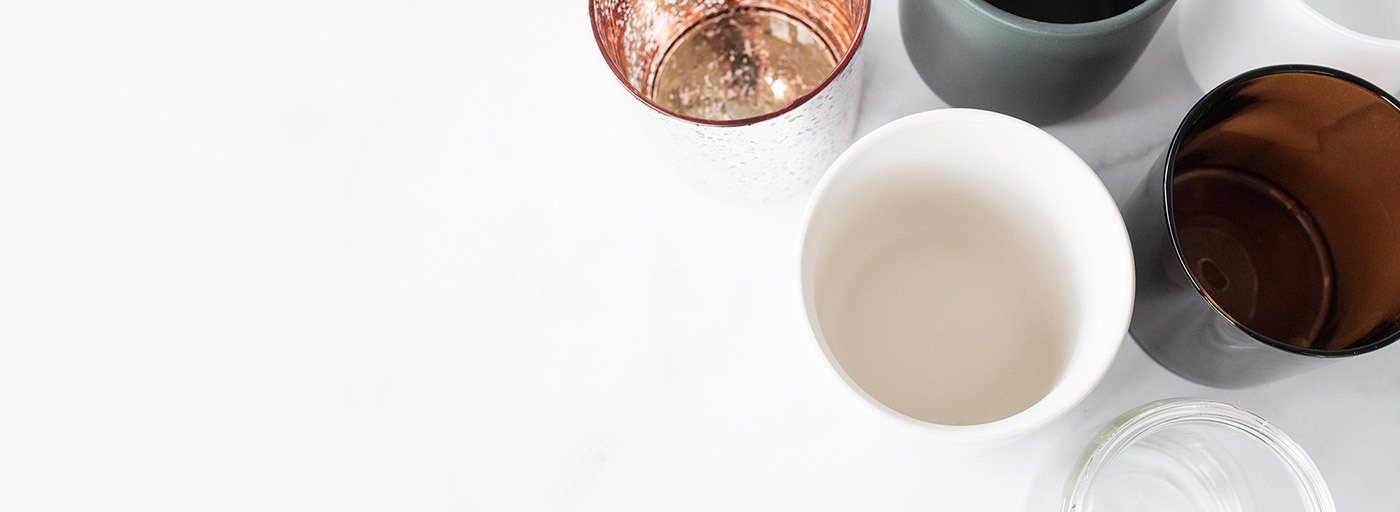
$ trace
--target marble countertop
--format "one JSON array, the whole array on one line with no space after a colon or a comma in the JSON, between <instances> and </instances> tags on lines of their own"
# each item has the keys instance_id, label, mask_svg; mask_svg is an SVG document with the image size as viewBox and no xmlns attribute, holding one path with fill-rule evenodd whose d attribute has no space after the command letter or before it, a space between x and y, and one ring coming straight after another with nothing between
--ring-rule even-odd
<instances>
[{"instance_id":1,"label":"marble countertop","mask_svg":"<svg viewBox=\"0 0 1400 512\"><path fill-rule=\"evenodd\" d=\"M1384 510L1400 501L1395 462L1400 456L1400 349L1390 348L1287 380L1247 390L1215 390L1175 377L1126 341L1106 379L1076 410L1034 434L986 453L957 453L932 445L919 429L899 428L844 386L804 331L794 269L797 231L806 196L766 206L723 205L687 188L642 146L623 92L597 53L582 2L298 1L290 2L25 4L0 12L0 223L0 510L1023 510L1030 485L1065 436L1156 398L1195 395L1227 401L1272 421L1308 450L1328 480L1340 510ZM1120 88L1090 113L1048 129L1088 161L1119 200L1149 168L1200 91L1188 77L1170 19ZM921 84L901 47L894 0L876 0L864 45L867 59L858 136L903 115L946 106Z\"/></svg>"}]
</instances>

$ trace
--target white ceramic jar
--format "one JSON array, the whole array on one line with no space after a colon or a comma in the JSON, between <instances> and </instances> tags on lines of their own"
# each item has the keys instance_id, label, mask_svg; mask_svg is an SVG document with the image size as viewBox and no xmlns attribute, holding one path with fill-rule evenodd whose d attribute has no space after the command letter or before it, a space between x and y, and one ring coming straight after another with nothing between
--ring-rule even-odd
<instances>
[{"instance_id":1,"label":"white ceramic jar","mask_svg":"<svg viewBox=\"0 0 1400 512\"><path fill-rule=\"evenodd\" d=\"M1279 64L1313 64L1335 68L1361 77L1392 93L1400 92L1400 1L1390 0L1180 0L1178 10L1180 40L1187 67L1201 89L1207 91L1237 75L1256 68Z\"/></svg>"},{"instance_id":2,"label":"white ceramic jar","mask_svg":"<svg viewBox=\"0 0 1400 512\"><path fill-rule=\"evenodd\" d=\"M991 447L1029 433L1070 410L1094 389L1109 367L1126 335L1134 294L1133 261L1127 233L1115 203L1092 169L1059 140L1033 125L1002 114L973 109L946 109L911 115L884 125L857 141L835 161L819 183L808 208L800 245L800 281L807 322L815 341L841 379L854 391L852 412L865 411L887 421L890 431L920 430L923 438L946 446Z\"/></svg>"}]
</instances>

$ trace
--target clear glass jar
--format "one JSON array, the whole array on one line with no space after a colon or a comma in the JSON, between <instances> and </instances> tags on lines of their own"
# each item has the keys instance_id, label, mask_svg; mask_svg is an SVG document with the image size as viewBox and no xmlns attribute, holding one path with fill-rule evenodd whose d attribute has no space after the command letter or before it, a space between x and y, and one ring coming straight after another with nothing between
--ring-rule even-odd
<instances>
[{"instance_id":1,"label":"clear glass jar","mask_svg":"<svg viewBox=\"0 0 1400 512\"><path fill-rule=\"evenodd\" d=\"M1224 403L1201 399L1178 398L1153 402L1124 413L1101 430L1070 468L1062 495L1061 510L1076 512L1100 512L1207 511L1332 512L1336 510L1322 476L1306 453L1282 432L1259 417Z\"/></svg>"}]
</instances>

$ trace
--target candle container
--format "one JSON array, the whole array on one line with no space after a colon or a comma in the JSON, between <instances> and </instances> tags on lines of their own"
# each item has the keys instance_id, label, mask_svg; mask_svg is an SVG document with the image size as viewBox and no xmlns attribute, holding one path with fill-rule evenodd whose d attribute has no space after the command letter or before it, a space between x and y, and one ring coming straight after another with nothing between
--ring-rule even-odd
<instances>
[{"instance_id":1,"label":"candle container","mask_svg":"<svg viewBox=\"0 0 1400 512\"><path fill-rule=\"evenodd\" d=\"M590 18L599 50L623 87L636 99L634 111L640 116L649 141L667 167L700 188L721 198L741 202L766 202L786 198L807 189L848 143L857 118L861 86L859 45L869 16L869 0L678 0L590 0Z\"/></svg>"}]
</instances>

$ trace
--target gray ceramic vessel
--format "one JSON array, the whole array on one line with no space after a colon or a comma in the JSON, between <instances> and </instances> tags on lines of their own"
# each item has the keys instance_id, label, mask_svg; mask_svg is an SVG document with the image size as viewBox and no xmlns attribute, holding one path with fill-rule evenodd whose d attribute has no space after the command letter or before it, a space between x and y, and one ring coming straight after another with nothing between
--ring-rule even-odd
<instances>
[{"instance_id":1,"label":"gray ceramic vessel","mask_svg":"<svg viewBox=\"0 0 1400 512\"><path fill-rule=\"evenodd\" d=\"M1134 0L1065 1L987 0L900 0L901 28L906 49L920 76L941 99L953 106L994 110L1042 125L1065 120L1085 111L1102 101L1121 81L1149 43L1175 0L1143 0L1134 6ZM996 4L1039 18L1070 22L1050 22L1014 15Z\"/></svg>"}]
</instances>

